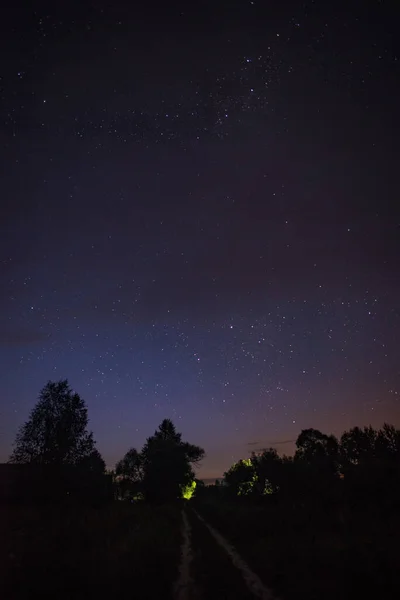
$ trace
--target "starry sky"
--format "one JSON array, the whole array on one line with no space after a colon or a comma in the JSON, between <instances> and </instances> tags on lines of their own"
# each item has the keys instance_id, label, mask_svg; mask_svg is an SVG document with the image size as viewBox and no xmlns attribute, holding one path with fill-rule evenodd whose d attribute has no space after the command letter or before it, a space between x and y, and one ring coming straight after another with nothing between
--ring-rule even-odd
<instances>
[{"instance_id":1,"label":"starry sky","mask_svg":"<svg viewBox=\"0 0 400 600\"><path fill-rule=\"evenodd\" d=\"M18 0L10 5L0 24L0 169L1 173L0 300L0 460L7 460L18 425L26 420L41 388L49 379L67 378L88 404L91 428L109 468L132 446L139 448L164 417L171 417L186 439L207 450L199 476L214 478L252 450L272 445L289 454L301 429L311 427L338 434L350 426L390 422L400 426L400 301L399 110L399 46L396 40L398 16L387 2L267 2L263 0L176 2L147 6L115 2L34 2L31 9Z\"/></svg>"}]
</instances>

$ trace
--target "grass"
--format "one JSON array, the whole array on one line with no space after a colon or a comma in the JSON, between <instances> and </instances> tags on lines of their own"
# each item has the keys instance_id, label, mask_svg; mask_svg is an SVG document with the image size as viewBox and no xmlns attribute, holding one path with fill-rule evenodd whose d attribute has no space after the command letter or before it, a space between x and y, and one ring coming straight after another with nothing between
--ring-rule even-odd
<instances>
[{"instance_id":1,"label":"grass","mask_svg":"<svg viewBox=\"0 0 400 600\"><path fill-rule=\"evenodd\" d=\"M4 509L1 524L1 575L3 596L9 600L19 600L36 597L80 600L95 597L117 597L122 593L128 592L129 596L147 599L171 597L171 589L177 575L181 544L179 507L149 507L140 503L135 505L122 502L115 503L96 509L49 508L15 507Z\"/></svg>"},{"instance_id":2,"label":"grass","mask_svg":"<svg viewBox=\"0 0 400 600\"><path fill-rule=\"evenodd\" d=\"M333 600L358 597L368 600L377 597L398 598L400 589L400 555L397 541L400 530L400 518L391 518L388 523L366 514L354 516L341 526L334 525L312 513L298 512L276 505L260 506L238 502L216 501L198 503L198 509L204 517L234 544L243 557L268 586L272 587L278 595L287 600L318 599Z\"/></svg>"},{"instance_id":3,"label":"grass","mask_svg":"<svg viewBox=\"0 0 400 600\"><path fill-rule=\"evenodd\" d=\"M238 575L232 567L228 558L190 511L190 506L195 506L207 521L231 541L252 569L284 600L329 600L361 598L365 600L380 597L390 600L399 596L400 584L400 553L398 543L400 528L400 515L393 515L388 519L366 512L355 512L339 526L311 512L295 510L275 504L261 505L217 499L208 500L191 500L188 509L193 530L194 574L198 587L205 597L223 597L227 589L231 598L246 598L246 592ZM32 507L0 507L0 575L2 598L9 600L27 600L38 597L44 600L81 600L90 598L119 597L123 594L143 600L170 600L180 561L181 533L180 506L153 507L142 503L115 502L100 508Z\"/></svg>"}]
</instances>

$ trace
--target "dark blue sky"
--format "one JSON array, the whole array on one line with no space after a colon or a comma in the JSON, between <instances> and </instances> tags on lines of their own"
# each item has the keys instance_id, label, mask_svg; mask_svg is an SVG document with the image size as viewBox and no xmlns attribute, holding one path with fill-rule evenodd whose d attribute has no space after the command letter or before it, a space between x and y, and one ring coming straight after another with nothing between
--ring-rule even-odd
<instances>
[{"instance_id":1,"label":"dark blue sky","mask_svg":"<svg viewBox=\"0 0 400 600\"><path fill-rule=\"evenodd\" d=\"M300 430L310 426L338 434L351 425L399 423L399 261L398 108L399 65L393 15L385 4L337 3L329 11L312 3L285 4L279 13L258 1L205 4L183 8L177 3L157 15L106 4L70 3L68 12L37 2L34 12L16 4L2 25L1 158L2 235L1 240L0 372L1 382L0 460L6 460L17 428L26 418L46 380L66 377L88 404L91 427L109 467L131 446L140 447L164 417L171 417L187 439L204 447L207 454L200 473L205 477L217 476L253 448L272 444L289 453Z\"/></svg>"}]
</instances>

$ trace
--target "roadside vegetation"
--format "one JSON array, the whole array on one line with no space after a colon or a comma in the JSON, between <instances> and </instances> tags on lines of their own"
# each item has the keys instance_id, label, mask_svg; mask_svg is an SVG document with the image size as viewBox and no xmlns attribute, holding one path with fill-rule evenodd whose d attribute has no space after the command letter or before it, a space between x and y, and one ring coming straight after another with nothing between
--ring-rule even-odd
<instances>
[{"instance_id":1,"label":"roadside vegetation","mask_svg":"<svg viewBox=\"0 0 400 600\"><path fill-rule=\"evenodd\" d=\"M171 598L173 583L177 575L181 544L179 507L169 506L151 507L143 503L115 502L99 508L62 506L46 507L16 506L7 510L7 520L2 519L1 532L2 596L8 600L34 598L83 599L109 597L118 598L130 591L131 597L149 598Z\"/></svg>"},{"instance_id":2,"label":"roadside vegetation","mask_svg":"<svg viewBox=\"0 0 400 600\"><path fill-rule=\"evenodd\" d=\"M314 429L302 430L297 440L297 451L293 457L279 456L273 448L265 449L233 464L218 484L208 487L195 478L195 468L204 456L204 449L184 441L172 422L165 418L140 451L129 448L110 474L88 427L87 405L70 387L67 381L49 382L40 393L38 402L17 435L9 464L0 465L1 537L0 564L3 595L8 600L21 600L32 597L70 599L126 595L146 599L173 598L176 579L190 580L199 598L251 599L252 594L223 547L217 545L207 522L231 543L258 578L284 600L397 598L400 588L400 430L386 423L380 430L355 427L337 438ZM182 509L187 511L182 521Z\"/></svg>"},{"instance_id":3,"label":"roadside vegetation","mask_svg":"<svg viewBox=\"0 0 400 600\"><path fill-rule=\"evenodd\" d=\"M400 586L400 554L397 542L400 532L400 431L387 424L380 430L355 428L343 434L340 440L312 429L302 431L297 440L297 450L294 457L280 457L274 449L268 449L236 463L226 472L222 484L200 489L195 502L198 510L236 546L256 572L284 598L375 598L380 595L390 598L398 597Z\"/></svg>"},{"instance_id":4,"label":"roadside vegetation","mask_svg":"<svg viewBox=\"0 0 400 600\"><path fill-rule=\"evenodd\" d=\"M104 461L96 447L93 435L88 429L88 415L85 403L79 395L72 391L67 381L50 382L41 390L38 401L27 421L18 432L9 464L0 466L0 487L3 518L0 525L1 547L1 579L4 598L20 600L32 597L68 599L84 599L98 597L118 597L130 591L131 597L150 598L170 598L177 575L181 549L181 512L183 499L191 496L195 488L193 465L203 456L204 450L183 441L170 420L164 420L153 436L149 437L140 453L130 450L117 465L116 473L106 473Z\"/></svg>"}]
</instances>

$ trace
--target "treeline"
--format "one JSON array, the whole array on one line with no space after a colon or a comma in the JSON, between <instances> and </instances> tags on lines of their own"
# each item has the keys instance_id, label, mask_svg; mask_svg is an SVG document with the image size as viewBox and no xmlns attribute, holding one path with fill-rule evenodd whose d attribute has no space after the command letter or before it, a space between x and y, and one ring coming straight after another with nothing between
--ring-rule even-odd
<instances>
[{"instance_id":1,"label":"treeline","mask_svg":"<svg viewBox=\"0 0 400 600\"><path fill-rule=\"evenodd\" d=\"M343 433L340 439L332 435L327 435L315 429L304 429L297 438L295 455L291 457L286 456L280 457L272 447L259 454L253 453L250 458L238 461L226 472L218 493L226 497L259 501L278 501L295 507L308 506L317 511L342 510L346 507L362 510L373 506L389 513L400 508L400 430L386 423L381 429L355 427Z\"/></svg>"},{"instance_id":2,"label":"treeline","mask_svg":"<svg viewBox=\"0 0 400 600\"><path fill-rule=\"evenodd\" d=\"M56 382L49 381L40 392L38 400L27 421L18 431L9 464L0 469L0 500L15 501L25 499L25 501L88 500L111 499L116 496L120 499L144 499L149 502L162 503L191 497L196 485L193 467L204 455L204 449L183 441L170 420L165 419L153 435L147 439L140 453L132 447L117 464L116 471L106 474L106 465L96 446L92 431L88 431L88 412L84 400L70 388L67 379Z\"/></svg>"},{"instance_id":3,"label":"treeline","mask_svg":"<svg viewBox=\"0 0 400 600\"><path fill-rule=\"evenodd\" d=\"M162 503L192 497L196 488L199 496L215 494L215 488L207 489L196 480L193 468L204 457L204 450L183 440L171 420L165 419L151 437L147 439L141 451L131 448L108 475L109 482L105 483L106 465L96 446L92 431L88 431L88 413L84 400L70 388L67 379L56 382L48 382L40 392L38 401L25 424L18 431L9 465L4 465L0 472L0 496L6 492L10 498L17 488L28 497L46 497L53 500L58 496L111 496L132 500L143 499L152 503ZM373 506L391 513L400 506L400 430L386 423L382 429L356 427L345 432L340 439L313 429L302 430L296 442L296 451L293 457L279 456L273 447L236 463L224 474L223 485L218 488L218 497L259 502L278 501L291 508L306 506L316 511L343 511L344 507L361 509Z\"/></svg>"}]
</instances>

